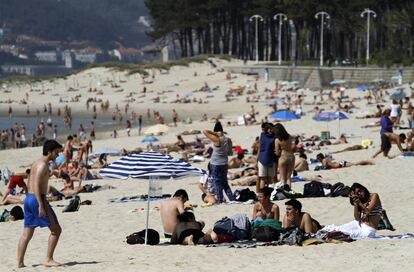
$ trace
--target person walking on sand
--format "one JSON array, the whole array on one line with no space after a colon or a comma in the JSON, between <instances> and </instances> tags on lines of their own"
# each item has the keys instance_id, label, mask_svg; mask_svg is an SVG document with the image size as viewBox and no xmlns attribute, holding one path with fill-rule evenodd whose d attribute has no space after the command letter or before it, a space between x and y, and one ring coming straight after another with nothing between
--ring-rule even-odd
<instances>
[{"instance_id":1,"label":"person walking on sand","mask_svg":"<svg viewBox=\"0 0 414 272\"><path fill-rule=\"evenodd\" d=\"M53 257L55 249L62 231L54 212L46 199L46 196L48 188L48 182L50 175L48 167L49 161L54 161L57 157L62 148L60 144L54 140L47 140L43 146L43 156L32 164L30 173L29 184L29 190L24 203L24 230L18 244L17 259L17 266L20 268L24 267L24 258L28 244L33 236L36 227L49 227L50 231L50 234L48 242L47 257L43 265L47 267L60 266L61 264L55 261Z\"/></svg>"},{"instance_id":2,"label":"person walking on sand","mask_svg":"<svg viewBox=\"0 0 414 272\"><path fill-rule=\"evenodd\" d=\"M137 125L138 132L139 136L141 136L142 126L142 117L143 119L142 115L139 115Z\"/></svg>"},{"instance_id":3,"label":"person walking on sand","mask_svg":"<svg viewBox=\"0 0 414 272\"><path fill-rule=\"evenodd\" d=\"M174 125L176 127L177 127L178 115L178 114L175 109L173 109L172 114Z\"/></svg>"}]
</instances>

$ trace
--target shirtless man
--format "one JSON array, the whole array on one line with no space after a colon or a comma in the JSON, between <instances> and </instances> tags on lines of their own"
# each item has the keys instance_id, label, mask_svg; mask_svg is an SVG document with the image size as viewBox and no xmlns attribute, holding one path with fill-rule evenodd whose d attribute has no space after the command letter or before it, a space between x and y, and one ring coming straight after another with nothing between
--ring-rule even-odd
<instances>
[{"instance_id":1,"label":"shirtless man","mask_svg":"<svg viewBox=\"0 0 414 272\"><path fill-rule=\"evenodd\" d=\"M48 167L48 161L55 160L62 148L60 144L54 140L48 140L44 143L43 150L43 156L32 164L29 180L29 190L24 205L24 230L18 244L17 265L19 268L24 267L24 258L27 246L33 235L36 227L49 227L50 231L50 234L48 242L47 257L44 266L49 267L62 265L52 258L62 230L58 222L55 214L46 199L46 195L48 190L48 180L50 175Z\"/></svg>"},{"instance_id":2,"label":"shirtless man","mask_svg":"<svg viewBox=\"0 0 414 272\"><path fill-rule=\"evenodd\" d=\"M81 144L80 148L78 152L78 156L77 161L79 163L81 163L83 159L84 154L85 155L85 159L84 162L87 167L88 163L88 156L91 151L92 153L92 141L90 140L85 143Z\"/></svg>"},{"instance_id":3,"label":"shirtless man","mask_svg":"<svg viewBox=\"0 0 414 272\"><path fill-rule=\"evenodd\" d=\"M360 161L353 163L346 161L343 160L338 162L333 162L325 157L322 153L318 153L320 154L317 154L316 158L325 168L326 169L335 169L349 167L359 165L363 166L366 165L373 165L375 164L371 161L367 160Z\"/></svg>"},{"instance_id":4,"label":"shirtless man","mask_svg":"<svg viewBox=\"0 0 414 272\"><path fill-rule=\"evenodd\" d=\"M309 166L307 161L307 157L305 153L301 152L299 155L299 159L295 161L295 166L294 170L297 172L309 171Z\"/></svg>"},{"instance_id":5,"label":"shirtless man","mask_svg":"<svg viewBox=\"0 0 414 272\"><path fill-rule=\"evenodd\" d=\"M172 198L161 202L160 211L161 219L163 224L164 234L165 238L171 238L171 236L177 223L179 222L176 215L184 213L184 204L188 199L188 195L186 191L182 189L178 189L174 194Z\"/></svg>"},{"instance_id":6,"label":"shirtless man","mask_svg":"<svg viewBox=\"0 0 414 272\"><path fill-rule=\"evenodd\" d=\"M311 217L309 213L303 212L301 210L303 205L299 201L295 199L291 199L285 203L286 207L286 213L283 219L283 226L285 229L291 227L297 227L306 233L315 233L321 228L320 224L316 220Z\"/></svg>"},{"instance_id":7,"label":"shirtless man","mask_svg":"<svg viewBox=\"0 0 414 272\"><path fill-rule=\"evenodd\" d=\"M244 154L242 153L238 153L237 156L229 160L228 167L229 169L238 168L242 167L243 166L245 161L244 160Z\"/></svg>"},{"instance_id":8,"label":"shirtless man","mask_svg":"<svg viewBox=\"0 0 414 272\"><path fill-rule=\"evenodd\" d=\"M384 132L384 136L387 138L389 143L382 144L381 149L374 154L372 158L378 157L377 156L381 153L383 153L384 157L389 157L387 158L392 159L399 155L399 154L395 156L389 156L389 151L391 150L391 146L392 144L396 144L401 153L404 153L404 149L402 147L402 143L405 143L406 139L407 139L406 134L402 133L398 135L391 132Z\"/></svg>"},{"instance_id":9,"label":"shirtless man","mask_svg":"<svg viewBox=\"0 0 414 272\"><path fill-rule=\"evenodd\" d=\"M66 171L69 164L72 159L72 144L73 138L70 134L67 138L67 140L64 146L63 153L64 158L64 162L60 167L60 169L66 169Z\"/></svg>"}]
</instances>

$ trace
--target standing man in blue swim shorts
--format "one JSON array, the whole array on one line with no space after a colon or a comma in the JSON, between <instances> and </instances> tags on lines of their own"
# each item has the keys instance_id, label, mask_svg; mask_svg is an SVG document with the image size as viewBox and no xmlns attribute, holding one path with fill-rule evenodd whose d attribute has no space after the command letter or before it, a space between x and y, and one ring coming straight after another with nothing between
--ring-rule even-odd
<instances>
[{"instance_id":1,"label":"standing man in blue swim shorts","mask_svg":"<svg viewBox=\"0 0 414 272\"><path fill-rule=\"evenodd\" d=\"M54 161L62 150L62 146L55 140L47 140L43 146L43 156L32 164L28 184L28 193L24 203L24 230L18 244L17 261L17 265L19 268L24 267L24 257L28 244L32 237L36 227L49 227L51 233L48 241L47 258L43 265L47 267L60 266L61 264L53 260L53 255L62 230L57 220L57 217L46 199L46 195L48 190L48 182L50 175L48 165L49 161Z\"/></svg>"}]
</instances>

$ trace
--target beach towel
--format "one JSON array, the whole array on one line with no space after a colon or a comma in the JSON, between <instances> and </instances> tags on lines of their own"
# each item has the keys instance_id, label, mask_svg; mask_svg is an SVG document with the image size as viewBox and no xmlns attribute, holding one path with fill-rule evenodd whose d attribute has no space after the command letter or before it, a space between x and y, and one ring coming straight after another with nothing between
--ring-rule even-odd
<instances>
[{"instance_id":1,"label":"beach towel","mask_svg":"<svg viewBox=\"0 0 414 272\"><path fill-rule=\"evenodd\" d=\"M259 244L254 241L237 241L239 242L226 243L214 244L210 244L206 246L208 247L217 247L234 248L254 248Z\"/></svg>"},{"instance_id":2,"label":"beach towel","mask_svg":"<svg viewBox=\"0 0 414 272\"><path fill-rule=\"evenodd\" d=\"M110 199L109 202L112 203L122 203L139 202L143 202L147 201L147 195L138 195L134 196L126 197ZM169 194L165 194L161 196L158 196L150 197L149 201L154 201L161 200L166 198L170 198L172 196Z\"/></svg>"},{"instance_id":3,"label":"beach towel","mask_svg":"<svg viewBox=\"0 0 414 272\"><path fill-rule=\"evenodd\" d=\"M14 173L8 168L6 166L1 172L0 178L1 182L0 180L0 185L2 184L7 185Z\"/></svg>"},{"instance_id":4,"label":"beach towel","mask_svg":"<svg viewBox=\"0 0 414 272\"><path fill-rule=\"evenodd\" d=\"M292 182L302 182L307 180L300 176L294 176L291 178Z\"/></svg>"},{"instance_id":5,"label":"beach towel","mask_svg":"<svg viewBox=\"0 0 414 272\"><path fill-rule=\"evenodd\" d=\"M405 234L393 235L376 235L373 237L370 238L377 239L382 239L386 240L395 239L399 239L414 238L414 233L403 233Z\"/></svg>"},{"instance_id":6,"label":"beach towel","mask_svg":"<svg viewBox=\"0 0 414 272\"><path fill-rule=\"evenodd\" d=\"M365 139L361 141L361 145L365 148L367 148L373 144L373 141L370 139Z\"/></svg>"},{"instance_id":7,"label":"beach towel","mask_svg":"<svg viewBox=\"0 0 414 272\"><path fill-rule=\"evenodd\" d=\"M332 225L328 225L326 226L321 230L329 232L335 231L339 231L349 235L351 238L356 240L359 239L371 238L375 237L376 231L377 230L364 223L356 220L354 220L349 223L338 226Z\"/></svg>"}]
</instances>

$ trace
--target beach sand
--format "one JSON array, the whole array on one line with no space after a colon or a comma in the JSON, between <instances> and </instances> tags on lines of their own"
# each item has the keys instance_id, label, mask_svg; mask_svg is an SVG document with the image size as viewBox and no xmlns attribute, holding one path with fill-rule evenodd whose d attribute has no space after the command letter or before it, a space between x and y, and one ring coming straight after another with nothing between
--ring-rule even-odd
<instances>
[{"instance_id":1,"label":"beach sand","mask_svg":"<svg viewBox=\"0 0 414 272\"><path fill-rule=\"evenodd\" d=\"M326 244L306 247L290 246L259 247L251 249L240 249L175 246L129 246L125 241L127 235L145 228L145 216L146 202L109 203L109 199L148 193L148 183L144 180L119 180L104 179L95 181L99 185L109 184L117 189L80 195L81 200L92 200L92 206L81 206L79 211L74 213L61 213L63 208L56 205L66 205L69 200L51 203L57 215L63 231L55 253L56 260L67 265L52 271L251 271L255 270L270 271L301 271L310 269L320 271L410 271L413 264L414 239L390 240L361 240L347 244ZM171 122L170 111L175 107L181 119L192 115L193 124L174 127L165 135L159 137L161 143L176 142L176 134L184 130L213 128L213 122L198 122L204 112L210 117L219 113L224 113L223 124L250 110L250 104L245 103L246 94L231 102L225 102L224 94L228 87L235 85L254 84L254 78L239 74L231 83L225 79L225 73L218 73L207 64L193 64L189 67L174 67L168 75L156 75L154 84L146 85L149 92L143 103L130 103L130 110L134 109L139 114L145 115L147 108L163 111L167 122ZM373 166L360 166L319 172L307 171L301 176L322 175L325 181L332 184L340 181L348 185L357 182L364 184L370 191L378 193L392 223L397 230L393 232L380 230L379 234L400 234L414 231L414 214L411 210L414 203L413 191L414 169L413 158L398 158L391 160L379 156ZM163 181L163 193L173 193L182 187L188 191L191 203L199 205L194 210L197 219L205 221L207 229L223 217L242 212L251 216L253 205L233 204L203 208L198 187L199 177L188 177L183 179ZM352 113L350 119L341 121L341 131L356 134L349 140L350 144L323 147L321 152L326 153L354 144L360 144L362 139L373 138L375 148L364 150L335 154L334 159L354 162L370 158L379 147L379 128L360 129L372 120L356 120ZM347 198L302 198L303 210L308 212L323 225L347 223L353 219L353 209ZM69 103L73 111L80 115L87 115L85 103L89 81L126 78L125 74L111 72L100 68L96 68L66 79L57 81L54 90L46 93L54 107L59 104L59 96L73 96L77 94L64 92L65 88L78 80L82 97L81 103ZM23 230L23 221L0 223L0 243L1 253L0 271L16 271L16 253L18 240ZM177 92L181 94L200 88L206 81L211 87L220 86L219 91L211 93L216 97L209 99L209 104L177 104L165 103L151 104L150 99L156 96L157 91L172 89L173 92L164 94L168 102L174 100ZM41 156L41 147L0 151L0 169L7 167L16 172L24 171L23 165L28 165ZM49 231L45 229L37 229L27 251L25 262L28 267L21 271L45 271L40 264L44 261ZM134 128L130 137L121 129L117 139L108 138L109 131L94 143L94 148L104 147L133 149L138 146L145 147ZM321 131L326 130L327 124L313 121L310 113L301 119L283 123L291 134L319 135ZM250 126L228 127L224 125L225 130L235 143L249 149L254 139L260 132L260 125ZM139 77L131 76L122 93L112 93L110 86L104 86L104 100L109 99L112 107L117 103L121 106L124 95L132 91L141 92L143 86ZM270 109L263 102L263 87L274 88L274 81L266 82L260 78L257 83L262 97L259 103L253 104L259 113L259 120L269 113ZM153 208L160 205L159 201L151 201L150 227L162 233L162 228L159 212ZM30 108L43 107L46 96L31 92L30 97ZM0 93L0 100L23 98L25 91L16 87L12 94ZM366 100L355 103L361 108L356 111L375 111L375 106L365 106ZM328 124L332 135L338 135L338 123L334 121ZM304 182L293 183L293 189L302 193ZM27 106L12 104L16 112L24 112ZM283 217L285 212L284 201L276 201ZM353 97L363 95L352 88L346 92ZM51 180L49 184L59 187L63 186L61 181ZM313 93L306 93L305 102L312 102ZM195 97L205 99L206 93L193 93ZM192 141L195 135L183 136L185 141ZM207 162L193 164L205 169ZM217 61L219 65L227 65L225 61ZM314 106L304 106L305 112ZM307 157L315 158L317 151ZM397 151L394 146L391 153L395 155ZM4 106L9 104L2 104L1 111L6 111ZM118 157L109 157L111 162ZM195 70L198 74L197 78L193 76ZM180 86L170 87L177 82ZM233 191L239 187L233 186Z\"/></svg>"}]
</instances>

